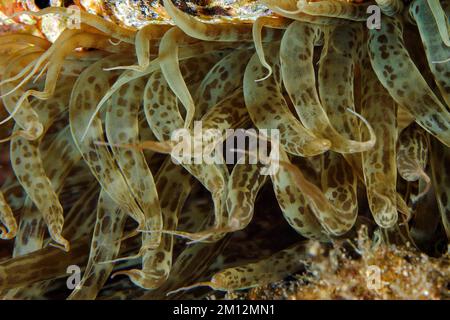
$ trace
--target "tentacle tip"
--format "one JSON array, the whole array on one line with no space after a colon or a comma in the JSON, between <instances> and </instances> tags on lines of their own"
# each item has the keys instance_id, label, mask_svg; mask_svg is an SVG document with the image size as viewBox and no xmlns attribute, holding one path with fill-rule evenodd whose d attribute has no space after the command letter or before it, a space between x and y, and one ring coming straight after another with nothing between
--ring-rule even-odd
<instances>
[{"instance_id":1,"label":"tentacle tip","mask_svg":"<svg viewBox=\"0 0 450 320\"><path fill-rule=\"evenodd\" d=\"M269 69L269 73L265 76L263 78L257 79L256 78L255 82L261 82L266 80L271 77L273 73L271 69Z\"/></svg>"},{"instance_id":2,"label":"tentacle tip","mask_svg":"<svg viewBox=\"0 0 450 320\"><path fill-rule=\"evenodd\" d=\"M396 207L392 207L390 211L387 207L385 211L384 209L380 214L374 214L374 219L377 225L381 228L385 229L389 229L395 226L398 220L398 213Z\"/></svg>"},{"instance_id":3,"label":"tentacle tip","mask_svg":"<svg viewBox=\"0 0 450 320\"><path fill-rule=\"evenodd\" d=\"M71 251L70 250L70 245L68 241L64 239L65 240L58 240L58 242L56 243L51 243L51 241L48 245L64 251L67 252Z\"/></svg>"},{"instance_id":4,"label":"tentacle tip","mask_svg":"<svg viewBox=\"0 0 450 320\"><path fill-rule=\"evenodd\" d=\"M111 279L119 275L124 275L128 277L132 283L141 288L148 290L155 289L159 287L166 279L165 277L159 277L159 275L156 279L148 276L143 271L136 269L132 269L130 270L118 271L111 275Z\"/></svg>"},{"instance_id":5,"label":"tentacle tip","mask_svg":"<svg viewBox=\"0 0 450 320\"><path fill-rule=\"evenodd\" d=\"M10 115L4 119L0 121L0 125L2 125L10 121L13 117Z\"/></svg>"},{"instance_id":6,"label":"tentacle tip","mask_svg":"<svg viewBox=\"0 0 450 320\"><path fill-rule=\"evenodd\" d=\"M133 273L134 269L130 270L126 270L118 271L114 273L109 277L112 279L113 279L118 276L123 275L128 277L131 278L134 276Z\"/></svg>"},{"instance_id":7,"label":"tentacle tip","mask_svg":"<svg viewBox=\"0 0 450 320\"><path fill-rule=\"evenodd\" d=\"M185 291L193 289L197 287L204 286L208 286L212 288L213 288L213 283L211 282L198 282L200 283L191 284L193 285L183 287L167 292L166 295L167 296L175 294L179 292Z\"/></svg>"},{"instance_id":8,"label":"tentacle tip","mask_svg":"<svg viewBox=\"0 0 450 320\"><path fill-rule=\"evenodd\" d=\"M109 40L108 38L109 43L110 43L115 46L117 46L121 44L122 43L122 39L121 41L120 39L115 42L111 37Z\"/></svg>"},{"instance_id":9,"label":"tentacle tip","mask_svg":"<svg viewBox=\"0 0 450 320\"><path fill-rule=\"evenodd\" d=\"M102 70L106 71L125 70L137 72L143 73L146 69L149 66L147 65L143 66L135 65L132 65L128 66L120 66L108 68L105 68Z\"/></svg>"},{"instance_id":10,"label":"tentacle tip","mask_svg":"<svg viewBox=\"0 0 450 320\"><path fill-rule=\"evenodd\" d=\"M450 58L446 58L448 59L440 60L432 61L432 64L441 64L450 62Z\"/></svg>"},{"instance_id":11,"label":"tentacle tip","mask_svg":"<svg viewBox=\"0 0 450 320\"><path fill-rule=\"evenodd\" d=\"M326 152L331 148L332 144L330 140L326 139L319 139L312 141L309 146L306 146L306 152L305 152L307 156L313 156L322 154Z\"/></svg>"},{"instance_id":12,"label":"tentacle tip","mask_svg":"<svg viewBox=\"0 0 450 320\"><path fill-rule=\"evenodd\" d=\"M68 241L64 239L64 241L61 241L61 246L62 244L63 249L65 252L69 252L71 248L69 241Z\"/></svg>"}]
</instances>

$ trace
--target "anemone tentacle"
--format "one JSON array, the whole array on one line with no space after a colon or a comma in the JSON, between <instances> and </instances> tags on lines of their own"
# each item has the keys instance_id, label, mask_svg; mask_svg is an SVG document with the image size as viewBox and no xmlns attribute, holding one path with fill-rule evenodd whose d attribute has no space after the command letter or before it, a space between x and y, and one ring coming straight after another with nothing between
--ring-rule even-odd
<instances>
[{"instance_id":1,"label":"anemone tentacle","mask_svg":"<svg viewBox=\"0 0 450 320\"><path fill-rule=\"evenodd\" d=\"M66 1L50 1L50 7L41 10L30 1L22 1L5 15L0 4L0 173L0 297L8 299L45 299L64 296L70 299L161 299L202 298L215 291L243 290L278 281L305 268L307 279L318 258L327 255L338 273L344 256L329 248L357 240L350 264L372 266L374 254L397 245L407 247L409 256L421 251L432 256L445 256L450 239L450 139L449 0L337 0L151 1L130 1L128 6L120 6L121 1L75 1L75 6L65 8ZM68 267L79 266L82 281L68 294ZM366 297L384 298L395 291L391 282L388 290L372 290ZM365 20L380 18L380 26L370 27ZM419 285L408 281L408 290L425 291ZM358 277L361 270L352 269L351 277ZM422 263L431 259L420 253ZM427 298L433 295L427 282ZM21 28L26 20L34 24ZM369 15L377 4L376 15ZM71 22L80 22L74 30Z\"/></svg>"}]
</instances>

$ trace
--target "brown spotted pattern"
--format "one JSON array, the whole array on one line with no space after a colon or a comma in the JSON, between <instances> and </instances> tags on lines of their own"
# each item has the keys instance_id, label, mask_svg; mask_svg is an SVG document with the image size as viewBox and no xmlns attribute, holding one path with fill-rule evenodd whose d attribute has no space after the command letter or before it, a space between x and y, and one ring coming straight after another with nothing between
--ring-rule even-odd
<instances>
[{"instance_id":1,"label":"brown spotted pattern","mask_svg":"<svg viewBox=\"0 0 450 320\"><path fill-rule=\"evenodd\" d=\"M138 150L112 147L113 153L130 190L144 214L146 223L145 228L152 230L158 230L162 229L162 218L159 200L153 176L148 166L143 152ZM140 94L144 89L145 81L141 78L124 85L121 89L112 96L111 104L106 113L105 126L108 140L112 145L131 144L135 144L139 142L138 119L141 99ZM153 247L158 247L160 240L160 235L156 234L149 237L145 234L143 240L144 246ZM117 129L122 127L122 131Z\"/></svg>"},{"instance_id":2,"label":"brown spotted pattern","mask_svg":"<svg viewBox=\"0 0 450 320\"><path fill-rule=\"evenodd\" d=\"M402 25L398 19L384 16L382 18L381 30L369 30L369 43L368 48L372 66L380 81L397 103L406 108L415 118L417 123L447 146L450 145L450 114L447 109L429 87L412 60L406 48L402 38Z\"/></svg>"},{"instance_id":3,"label":"brown spotted pattern","mask_svg":"<svg viewBox=\"0 0 450 320\"><path fill-rule=\"evenodd\" d=\"M290 274L300 269L304 260L308 255L306 248L306 243L299 243L280 251L265 259L252 263L232 268L226 269L215 274L212 277L208 282L202 282L193 286L204 285L210 286L212 289L222 291L231 291L239 289L245 289L278 281Z\"/></svg>"},{"instance_id":4,"label":"brown spotted pattern","mask_svg":"<svg viewBox=\"0 0 450 320\"><path fill-rule=\"evenodd\" d=\"M14 217L13 213L4 196L0 191L0 220L2 224L0 227L0 232L1 230L0 237L2 239L11 239L15 237L17 230L17 223Z\"/></svg>"},{"instance_id":5,"label":"brown spotted pattern","mask_svg":"<svg viewBox=\"0 0 450 320\"><path fill-rule=\"evenodd\" d=\"M351 108L353 98L352 83L353 78L351 61L355 54L356 47L352 47L359 30L351 30L347 27L338 27L328 33L322 58L320 80L322 85L321 96L326 108L321 105L316 87L316 82L313 63L314 46L318 44L324 36L324 31L320 27L308 25L300 22L293 22L286 31L286 35L281 43L280 56L283 83L295 107L297 113L303 125L315 135L324 139L328 139L331 143L330 149L342 153L354 153L364 151L372 148L375 142L374 136L366 142L352 141L339 134L331 123L325 110L333 114L339 113L339 118L345 119L346 108ZM352 39L347 42L343 39Z\"/></svg>"},{"instance_id":6,"label":"brown spotted pattern","mask_svg":"<svg viewBox=\"0 0 450 320\"><path fill-rule=\"evenodd\" d=\"M373 126L377 140L374 148L362 154L362 164L367 195L371 212L378 225L385 228L392 228L398 220L396 191L397 172L396 161L397 125L395 118L397 105L386 90L380 83L371 69L363 67L368 65L367 59L363 65L362 90L361 113ZM368 134L363 129L362 133L363 137Z\"/></svg>"},{"instance_id":7,"label":"brown spotted pattern","mask_svg":"<svg viewBox=\"0 0 450 320\"><path fill-rule=\"evenodd\" d=\"M425 184L425 189L411 199L414 203L419 198L425 195L429 190L431 181L425 171L428 163L429 154L429 146L428 137L425 131L415 123L413 123L400 133L397 149L397 167L399 175L404 179L411 182L422 179Z\"/></svg>"},{"instance_id":8,"label":"brown spotted pattern","mask_svg":"<svg viewBox=\"0 0 450 320\"><path fill-rule=\"evenodd\" d=\"M258 56L254 54L247 66L244 77L244 92L245 102L251 119L258 129L279 129L281 144L285 150L292 154L303 156L313 156L324 152L329 149L330 145L329 140L317 138L298 121L290 111L281 91L281 79L279 62L277 62L278 52L279 46L275 43L265 48L265 52L270 57L267 62L272 63L273 72L273 76L264 81L255 82L264 76L264 70L259 61Z\"/></svg>"},{"instance_id":9,"label":"brown spotted pattern","mask_svg":"<svg viewBox=\"0 0 450 320\"><path fill-rule=\"evenodd\" d=\"M15 135L20 135L30 140L34 140L39 138L43 132L43 127L39 120L39 118L37 114L29 104L28 100L25 100L17 111L14 116L14 121L21 130ZM42 51L39 50L38 52L26 53L12 59L10 64L7 67L4 73L4 78L8 78L14 74L16 74L21 70L29 63L37 58ZM19 100L24 91L23 87L2 98L3 99L3 103L6 110L11 114L13 113L16 108L16 104ZM3 96L14 88L18 81L13 81L2 85L0 89Z\"/></svg>"},{"instance_id":10,"label":"brown spotted pattern","mask_svg":"<svg viewBox=\"0 0 450 320\"><path fill-rule=\"evenodd\" d=\"M121 55L105 58L93 64L82 73L75 84L71 98L69 109L69 116L72 134L78 148L82 154L84 159L88 164L94 176L98 179L102 186L108 193L113 200L120 204L133 219L137 221L140 227L144 226L146 222L144 214L135 201L135 200L129 192L125 179L113 159L108 147L99 143L104 142L101 120L97 117L88 131L88 136L82 139L83 133L97 104L110 85L115 81L118 75L114 71L106 73L101 71L112 64L114 65L121 60L126 63L129 59Z\"/></svg>"},{"instance_id":11,"label":"brown spotted pattern","mask_svg":"<svg viewBox=\"0 0 450 320\"><path fill-rule=\"evenodd\" d=\"M126 219L126 215L114 201L109 197L105 191L102 191L98 199L97 210L97 216L89 253L89 260L83 275L83 277L78 285L68 298L71 299L94 299L104 284L108 279L113 267L112 263L106 263L110 260L114 259L118 255L121 243L120 240Z\"/></svg>"},{"instance_id":12,"label":"brown spotted pattern","mask_svg":"<svg viewBox=\"0 0 450 320\"><path fill-rule=\"evenodd\" d=\"M427 57L428 63L440 92L447 106L450 105L450 86L449 82L450 74L450 67L449 63L441 63L450 57L450 48L445 44L441 38L436 21L430 8L426 2L415 0L411 5L409 11L410 15L414 18L420 33L424 49ZM447 16L450 12L450 4L447 0L446 12Z\"/></svg>"},{"instance_id":13,"label":"brown spotted pattern","mask_svg":"<svg viewBox=\"0 0 450 320\"><path fill-rule=\"evenodd\" d=\"M383 13L391 17L401 13L402 12L404 8L404 3L400 0L375 0L377 4Z\"/></svg>"},{"instance_id":14,"label":"brown spotted pattern","mask_svg":"<svg viewBox=\"0 0 450 320\"><path fill-rule=\"evenodd\" d=\"M50 299L67 295L67 266L79 265L83 275L81 283L69 294L69 299L159 299L204 298L209 289L224 291L244 289L280 280L310 261L310 242L304 238L328 243L353 237L361 225L375 229L380 241L413 246L438 256L450 237L448 165L449 127L448 25L449 1L422 1L260 0L274 12L252 20L201 20L179 9L171 0L162 1L172 23L149 24L138 29L121 26L82 10L80 29L66 29L53 43L35 36L11 33L0 37L0 115L2 180L0 184L0 237L11 241L0 243L0 297L10 299ZM222 134L228 129L250 129L251 136L258 137L258 129L278 129L280 142L259 136L273 152L253 164L255 153L237 148L238 164L218 164L189 156L193 163L173 161L180 145L171 140L171 135L184 127L190 140L187 146L211 161L229 149L230 137ZM382 9L381 29L367 29L368 6L376 4ZM49 13L67 17L68 9L53 7L28 14L38 20ZM200 121L203 129L220 131L221 136L195 136L195 121ZM266 176L269 166L276 171Z\"/></svg>"},{"instance_id":15,"label":"brown spotted pattern","mask_svg":"<svg viewBox=\"0 0 450 320\"><path fill-rule=\"evenodd\" d=\"M300 234L310 239L323 240L327 240L327 235L312 211L309 207L307 198L302 190L298 185L294 177L285 166L281 166L277 174L272 177L274 191L281 209L288 223ZM281 157L282 161L288 163L289 159L286 157Z\"/></svg>"}]
</instances>

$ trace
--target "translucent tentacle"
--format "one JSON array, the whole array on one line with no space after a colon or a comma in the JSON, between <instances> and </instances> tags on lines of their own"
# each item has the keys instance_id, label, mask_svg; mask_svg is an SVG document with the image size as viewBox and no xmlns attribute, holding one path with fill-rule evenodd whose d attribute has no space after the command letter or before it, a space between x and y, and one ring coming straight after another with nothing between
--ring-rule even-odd
<instances>
[{"instance_id":1,"label":"translucent tentacle","mask_svg":"<svg viewBox=\"0 0 450 320\"><path fill-rule=\"evenodd\" d=\"M195 106L194 101L181 73L178 62L179 60L178 47L181 45L185 45L192 44L196 40L186 36L179 28L173 28L167 32L161 40L159 52L159 61L162 72L167 82L172 90L180 100L186 111L186 115L184 125L185 128L190 128L195 114Z\"/></svg>"},{"instance_id":2,"label":"translucent tentacle","mask_svg":"<svg viewBox=\"0 0 450 320\"><path fill-rule=\"evenodd\" d=\"M397 133L396 116L396 104L384 88L379 82L366 60L363 66L363 76L362 81L364 93L361 106L363 116L372 124L376 134L377 142L374 148L363 153L363 169L365 182L370 209L375 220L380 227L387 228L391 228L396 224L398 217L397 209L396 186L397 177L396 154ZM367 131L362 131L363 136L367 135Z\"/></svg>"},{"instance_id":3,"label":"translucent tentacle","mask_svg":"<svg viewBox=\"0 0 450 320\"><path fill-rule=\"evenodd\" d=\"M376 0L377 5L378 5L383 13L389 16L395 16L401 13L404 7L403 1L399 0Z\"/></svg>"},{"instance_id":4,"label":"translucent tentacle","mask_svg":"<svg viewBox=\"0 0 450 320\"><path fill-rule=\"evenodd\" d=\"M289 162L287 155L283 150L280 150L280 171L282 167L290 173L295 181L296 185L304 195L309 207L325 230L326 235L342 235L351 229L355 221L354 214L354 210L351 205L349 209L346 207L342 210L329 201L321 189L307 179L299 168ZM317 237L317 233L313 235Z\"/></svg>"},{"instance_id":5,"label":"translucent tentacle","mask_svg":"<svg viewBox=\"0 0 450 320\"><path fill-rule=\"evenodd\" d=\"M142 227L145 223L145 216L130 193L126 182L122 174L116 164L107 146L98 143L104 141L103 130L101 120L98 116L94 116L94 120L89 128L84 140L81 139L100 99L109 90L109 84L114 82L118 75L118 71L112 71L106 72L102 69L123 62L129 62L130 58L119 55L114 55L103 59L93 64L84 71L77 80L74 87L69 107L69 117L71 130L75 143L82 154L92 173L112 199L123 207L130 216Z\"/></svg>"},{"instance_id":6,"label":"translucent tentacle","mask_svg":"<svg viewBox=\"0 0 450 320\"><path fill-rule=\"evenodd\" d=\"M90 127L96 116L108 99L110 99L114 92L118 90L125 84L133 80L146 76L159 69L160 67L159 62L160 64L159 58L155 58L155 59L151 61L149 65L144 72L139 72L132 70L128 70L124 72L104 95L98 103L95 110L92 115L84 132L81 140L83 141ZM203 54L203 53L222 49L222 48L228 46L225 44L200 43L190 46L180 48L179 53L179 60L187 59L193 57ZM116 67L111 67L103 69L106 71L116 70Z\"/></svg>"},{"instance_id":7,"label":"translucent tentacle","mask_svg":"<svg viewBox=\"0 0 450 320\"><path fill-rule=\"evenodd\" d=\"M450 114L445 107L431 90L419 71L412 61L404 45L401 25L399 21L389 17L383 16L380 30L369 30L369 44L368 46L372 67L381 82L396 102L404 107L416 118L416 122L446 145L450 147Z\"/></svg>"},{"instance_id":8,"label":"translucent tentacle","mask_svg":"<svg viewBox=\"0 0 450 320\"><path fill-rule=\"evenodd\" d=\"M278 56L277 52L278 46L272 45L266 52L270 55L269 61L274 69L274 76L262 82L255 82L255 80L260 79L264 73L263 67L260 65L258 55L254 55L247 66L244 77L244 95L247 108L253 122L258 128L265 129L278 129L280 132L281 145L290 153L301 156L310 156L322 153L329 149L330 145L329 140L317 138L300 124L300 123L291 113L281 92L281 81L279 71L279 64L275 65Z\"/></svg>"},{"instance_id":9,"label":"translucent tentacle","mask_svg":"<svg viewBox=\"0 0 450 320\"><path fill-rule=\"evenodd\" d=\"M310 15L303 12L297 6L297 0L285 0L281 1L277 0L261 0L261 2L267 6L271 10L281 16L295 20L303 22L307 22L316 24L321 25L333 25L344 24L347 22L345 20L331 17L327 17L314 15Z\"/></svg>"},{"instance_id":10,"label":"translucent tentacle","mask_svg":"<svg viewBox=\"0 0 450 320\"><path fill-rule=\"evenodd\" d=\"M181 166L177 166L172 163L170 159L167 159L157 176L156 183L161 204L165 228L172 230L176 229L178 222L178 216L192 188L192 182L191 178ZM145 250L143 257L142 270L135 269L116 272L113 276L122 275L128 276L133 283L141 288L150 289L154 289L159 287L166 281L169 276L172 264L173 236L167 233L162 236L161 244L155 249Z\"/></svg>"},{"instance_id":11,"label":"translucent tentacle","mask_svg":"<svg viewBox=\"0 0 450 320\"><path fill-rule=\"evenodd\" d=\"M80 282L71 294L68 299L94 299L107 280L113 269L113 264L98 264L98 262L109 260L114 258L118 255L120 247L120 239L122 235L126 219L126 215L114 201L108 196L106 192L102 191L99 198L97 208L97 220L96 218L94 233L89 254L89 260L82 278Z\"/></svg>"},{"instance_id":12,"label":"translucent tentacle","mask_svg":"<svg viewBox=\"0 0 450 320\"><path fill-rule=\"evenodd\" d=\"M7 119L14 117L15 122L18 127L17 130L12 137L20 136L29 140L34 140L39 138L42 134L44 130L42 123L41 123L37 114L32 108L28 101L29 100L24 100L20 109L16 107L16 105L20 98L19 98L24 91L21 87L21 89L14 92L14 93L3 98L3 102L6 110L9 112L10 116L0 122L0 126L7 122ZM39 55L39 51L35 53L30 53L23 56L20 56L13 60L6 70L5 74L7 77L26 65L31 61L32 61ZM3 93L9 91L11 84L6 83L1 86L1 92ZM15 110L17 112L11 117Z\"/></svg>"},{"instance_id":13,"label":"translucent tentacle","mask_svg":"<svg viewBox=\"0 0 450 320\"><path fill-rule=\"evenodd\" d=\"M327 241L328 237L325 231L311 210L308 205L309 204L303 191L299 187L295 178L286 166L280 166L278 172L271 177L276 198L286 220L293 229L306 238ZM283 155L279 158L286 163L290 163L289 159Z\"/></svg>"},{"instance_id":14,"label":"translucent tentacle","mask_svg":"<svg viewBox=\"0 0 450 320\"><path fill-rule=\"evenodd\" d=\"M262 32L264 27L283 29L286 29L291 22L290 20L279 19L279 18L275 19L267 17L258 17L253 24L252 30L254 45L255 43L255 48L262 65L268 70L268 74L264 77L256 81L262 81L266 79L272 75L272 68L267 62L265 58L262 42Z\"/></svg>"},{"instance_id":15,"label":"translucent tentacle","mask_svg":"<svg viewBox=\"0 0 450 320\"><path fill-rule=\"evenodd\" d=\"M249 60L252 55L251 51L247 49L241 49L239 50L234 50L221 59L216 65L214 65L204 77L200 85L195 94L196 108L196 119L198 119L206 112L233 93L238 88L243 86L243 79L242 75Z\"/></svg>"},{"instance_id":16,"label":"translucent tentacle","mask_svg":"<svg viewBox=\"0 0 450 320\"><path fill-rule=\"evenodd\" d=\"M135 41L136 53L138 61L138 64L129 66L115 67L127 70L132 70L140 72L144 72L150 63L150 49L151 41L159 41L164 35L172 26L167 25L153 24L149 24L138 30Z\"/></svg>"},{"instance_id":17,"label":"translucent tentacle","mask_svg":"<svg viewBox=\"0 0 450 320\"><path fill-rule=\"evenodd\" d=\"M134 149L128 149L112 147L112 150L126 181L138 204L142 208L145 218L147 224L145 228L153 230L163 229L160 204L153 176L146 162L145 156L142 151ZM111 105L106 115L106 119L105 124L108 141L113 144L121 144L125 143L132 144L139 142L138 121L138 114L141 102L141 95L144 91L145 79L140 78L125 85L113 95ZM161 235L157 233L150 235L144 235L143 245L150 248L158 246L161 240Z\"/></svg>"},{"instance_id":18,"label":"translucent tentacle","mask_svg":"<svg viewBox=\"0 0 450 320\"><path fill-rule=\"evenodd\" d=\"M213 275L210 281L206 282L202 282L170 292L168 295L200 286L210 286L213 290L228 291L246 289L278 281L299 269L308 257L307 247L307 243L302 242L291 246L265 259L260 260L256 262L223 270Z\"/></svg>"},{"instance_id":19,"label":"translucent tentacle","mask_svg":"<svg viewBox=\"0 0 450 320\"><path fill-rule=\"evenodd\" d=\"M398 143L397 158L397 164L398 172L402 178L410 182L420 180L418 179L423 179L425 183L425 188L417 195L412 198L413 203L417 201L429 191L431 184L431 180L425 172L428 161L428 151L429 153L428 138L426 132L416 124L413 124L401 132Z\"/></svg>"},{"instance_id":20,"label":"translucent tentacle","mask_svg":"<svg viewBox=\"0 0 450 320\"><path fill-rule=\"evenodd\" d=\"M439 0L429 0L427 2L430 8L436 22L438 29L440 35L442 40L447 47L450 47L450 34L449 17L448 17L443 9Z\"/></svg>"},{"instance_id":21,"label":"translucent tentacle","mask_svg":"<svg viewBox=\"0 0 450 320\"><path fill-rule=\"evenodd\" d=\"M72 52L75 48L84 47L102 49L113 52L119 52L123 50L123 47L111 45L108 37L103 37L96 35L82 34L78 34L65 41L63 49L56 51L49 64L48 63L49 69L47 70L45 86L43 91L29 90L24 93L17 102L14 111L8 116L12 118L19 109L24 101L28 99L28 97L33 96L39 99L49 99L54 92L60 71L64 60L68 54Z\"/></svg>"},{"instance_id":22,"label":"translucent tentacle","mask_svg":"<svg viewBox=\"0 0 450 320\"><path fill-rule=\"evenodd\" d=\"M299 22L294 22L287 30L281 43L280 56L283 82L303 125L317 136L331 141L331 150L343 153L351 153L364 151L372 148L375 143L375 137L369 124L370 137L368 141L361 142L350 139L341 135L331 123L319 99L316 88L316 82L313 64L313 55L314 47L320 39L322 31L320 27L309 25ZM343 95L347 104L353 100L353 91L351 86L353 75L351 68L352 58L347 58L351 53L335 53L336 48L330 48L334 39L338 43L342 42L343 35L352 35L351 30L338 27L326 37L332 38L327 40L328 44L324 50L321 62L320 82L322 99L327 105L327 109L333 110L337 108L341 114L346 113L346 106L339 100ZM342 73L346 74L347 78L342 79ZM342 92L341 88L346 88L348 92ZM335 57L343 61L334 61ZM350 85L342 84L343 80ZM338 74L339 82L335 81ZM346 43L343 47L348 46Z\"/></svg>"},{"instance_id":23,"label":"translucent tentacle","mask_svg":"<svg viewBox=\"0 0 450 320\"><path fill-rule=\"evenodd\" d=\"M425 1L414 1L410 7L410 13L416 22L425 51L429 66L432 72L441 94L448 106L450 106L450 81L449 77L450 73L450 64L442 61L450 57L450 47L446 45L440 36L436 22L433 18L433 14L429 6Z\"/></svg>"}]
</instances>

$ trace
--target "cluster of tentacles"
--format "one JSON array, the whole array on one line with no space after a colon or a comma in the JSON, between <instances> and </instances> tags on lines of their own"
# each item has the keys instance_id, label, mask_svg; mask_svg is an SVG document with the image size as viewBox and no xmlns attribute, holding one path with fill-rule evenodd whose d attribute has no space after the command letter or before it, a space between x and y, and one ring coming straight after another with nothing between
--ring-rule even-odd
<instances>
[{"instance_id":1,"label":"cluster of tentacles","mask_svg":"<svg viewBox=\"0 0 450 320\"><path fill-rule=\"evenodd\" d=\"M174 24L150 24L135 31L81 10L80 29L66 29L53 43L36 36L15 33L0 37L1 154L9 153L9 161L0 169L13 171L1 185L0 200L0 260L0 296L8 298L37 298L66 295L73 299L114 298L165 298L168 292L196 283L226 292L275 281L295 272L308 258L308 240L330 242L352 237L359 226L365 225L387 243L409 243L431 254L445 253L450 233L450 49L448 15L450 11L449 0L305 1L260 1L274 13L251 21L204 22L180 10L169 0L162 3ZM192 129L194 121L201 121L204 129L258 128L280 130L280 154L280 169L272 175L262 175L261 164L176 164L171 157L171 133L180 128ZM380 28L367 29L368 7L376 4L381 10ZM73 289L66 286L69 266L78 266L82 272L81 282ZM28 14L38 18L48 14L68 16L65 8L51 7ZM178 292L172 298L188 293Z\"/></svg>"}]
</instances>

